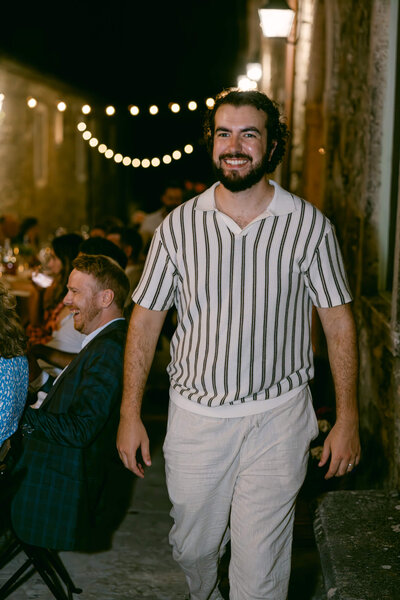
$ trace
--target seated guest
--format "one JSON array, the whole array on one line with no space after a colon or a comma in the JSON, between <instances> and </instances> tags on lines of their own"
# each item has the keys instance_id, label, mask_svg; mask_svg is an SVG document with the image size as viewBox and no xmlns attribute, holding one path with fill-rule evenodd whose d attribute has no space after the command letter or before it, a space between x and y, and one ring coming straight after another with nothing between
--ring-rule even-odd
<instances>
[{"instance_id":1,"label":"seated guest","mask_svg":"<svg viewBox=\"0 0 400 600\"><path fill-rule=\"evenodd\" d=\"M97 223L90 229L89 233L89 237L106 237L109 230L114 227L123 227L123 222L118 217L110 216L105 216L101 221Z\"/></svg>"},{"instance_id":2,"label":"seated guest","mask_svg":"<svg viewBox=\"0 0 400 600\"><path fill-rule=\"evenodd\" d=\"M17 244L19 248L19 255L30 267L34 267L40 264L37 256L40 249L40 243L39 234L40 230L39 225L39 220L35 217L27 217L22 220L18 235L12 240L13 244Z\"/></svg>"},{"instance_id":3,"label":"seated guest","mask_svg":"<svg viewBox=\"0 0 400 600\"><path fill-rule=\"evenodd\" d=\"M101 254L112 258L125 270L127 263L127 259L126 255L120 247L110 240L102 237L90 237L82 242L78 251L82 254L97 255Z\"/></svg>"},{"instance_id":4,"label":"seated guest","mask_svg":"<svg viewBox=\"0 0 400 600\"><path fill-rule=\"evenodd\" d=\"M147 253L154 233L156 229L173 209L179 206L183 201L183 188L179 182L169 181L163 186L160 201L161 199L161 207L156 211L146 215L140 226L139 231L143 241L143 249L145 254Z\"/></svg>"},{"instance_id":5,"label":"seated guest","mask_svg":"<svg viewBox=\"0 0 400 600\"><path fill-rule=\"evenodd\" d=\"M53 331L59 328L65 317L67 323L70 319L69 314L63 303L63 299L66 293L66 286L72 267L72 262L78 254L80 245L83 239L79 234L69 233L54 238L49 259L47 265L53 280L50 286L45 288L32 284L32 301L30 311L29 323L27 330L30 345L37 343L45 343L50 340ZM73 342L71 338L71 345L80 345L82 340L77 336Z\"/></svg>"},{"instance_id":6,"label":"seated guest","mask_svg":"<svg viewBox=\"0 0 400 600\"><path fill-rule=\"evenodd\" d=\"M16 303L14 296L10 294L5 286L0 281L0 460L3 459L8 449L8 439L16 430L26 402L28 383L28 362L25 356L26 350L26 337L15 309Z\"/></svg>"},{"instance_id":7,"label":"seated guest","mask_svg":"<svg viewBox=\"0 0 400 600\"><path fill-rule=\"evenodd\" d=\"M121 235L121 247L127 257L128 262L125 271L130 282L130 291L128 301L131 302L131 296L139 281L143 270L143 262L140 258L142 249L142 239L136 228L132 227L124 229Z\"/></svg>"},{"instance_id":8,"label":"seated guest","mask_svg":"<svg viewBox=\"0 0 400 600\"><path fill-rule=\"evenodd\" d=\"M64 306L63 299L67 291L67 281L72 268L72 262L78 254L80 245L84 239L78 234L68 233L54 238L48 263L48 268L53 278L53 282L48 288L42 288L37 285L31 285L31 299L29 323L26 329L28 337L28 356L30 364L30 379L31 385L41 373L43 368L53 376L57 376L61 371L80 350L84 336L74 328L72 316L67 307ZM38 345L42 348L49 344L48 349L41 353ZM36 358L41 358L47 362L37 363ZM49 360L51 354L52 360Z\"/></svg>"},{"instance_id":9,"label":"seated guest","mask_svg":"<svg viewBox=\"0 0 400 600\"><path fill-rule=\"evenodd\" d=\"M125 227L119 226L113 226L108 229L106 236L106 240L107 239L112 242L119 247L121 247L121 239L124 228Z\"/></svg>"},{"instance_id":10,"label":"seated guest","mask_svg":"<svg viewBox=\"0 0 400 600\"><path fill-rule=\"evenodd\" d=\"M61 372L80 350L83 339L82 335L74 329L72 315L68 310L68 314L64 319L58 328L54 330L50 339L46 343L33 345L30 349L29 354L31 373L31 381L30 386L32 390L38 389L44 385L47 379L45 372L55 377ZM127 263L127 258L124 252L112 242L102 237L93 237L82 241L79 247L79 255L83 254L94 255L103 255L114 259L124 270ZM40 371L45 370L44 374Z\"/></svg>"},{"instance_id":11,"label":"seated guest","mask_svg":"<svg viewBox=\"0 0 400 600\"><path fill-rule=\"evenodd\" d=\"M122 370L126 328L126 322L121 316L129 285L124 271L112 260L104 256L82 255L74 260L64 301L73 316L75 328L86 336L81 351L54 382L40 409L28 407L22 421L23 447L21 457L15 468L15 474L23 478L12 501L12 523L17 536L27 544L59 550L92 550L92 536L99 530L97 518L112 459L115 455L115 443L122 387Z\"/></svg>"}]
</instances>

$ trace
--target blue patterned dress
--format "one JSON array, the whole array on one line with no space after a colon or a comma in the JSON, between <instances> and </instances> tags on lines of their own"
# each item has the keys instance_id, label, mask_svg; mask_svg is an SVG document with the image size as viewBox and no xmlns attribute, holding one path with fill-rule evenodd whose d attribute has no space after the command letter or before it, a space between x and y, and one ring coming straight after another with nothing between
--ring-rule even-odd
<instances>
[{"instance_id":1,"label":"blue patterned dress","mask_svg":"<svg viewBox=\"0 0 400 600\"><path fill-rule=\"evenodd\" d=\"M27 395L28 383L28 362L26 356L20 356L8 359L0 357L0 445L16 431L21 416L25 405Z\"/></svg>"}]
</instances>

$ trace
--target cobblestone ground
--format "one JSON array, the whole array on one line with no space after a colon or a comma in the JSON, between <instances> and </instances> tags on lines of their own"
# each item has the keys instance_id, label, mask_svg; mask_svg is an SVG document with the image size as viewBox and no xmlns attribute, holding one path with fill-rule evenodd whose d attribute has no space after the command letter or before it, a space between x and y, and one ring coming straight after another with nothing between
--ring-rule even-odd
<instances>
[{"instance_id":1,"label":"cobblestone ground","mask_svg":"<svg viewBox=\"0 0 400 600\"><path fill-rule=\"evenodd\" d=\"M160 444L153 451L153 466L147 471L145 479L135 481L131 502L126 515L113 538L112 549L94 554L63 552L60 555L75 584L84 590L81 594L75 596L76 600L133 600L137 599L158 600L184 599L186 589L184 577L172 558L168 538L171 521L169 514L170 506L164 483L164 466ZM52 600L53 596L39 576L35 574L30 579L11 594L10 600ZM18 556L0 572L0 585L12 574L23 561L23 556Z\"/></svg>"},{"instance_id":2,"label":"cobblestone ground","mask_svg":"<svg viewBox=\"0 0 400 600\"><path fill-rule=\"evenodd\" d=\"M75 600L182 600L187 596L184 577L172 558L168 538L171 521L169 515L170 505L165 486L164 465L161 448L166 424L165 402L159 397L147 419L147 427L150 434L153 466L147 470L144 480L133 479L133 489L127 512L113 538L112 548L108 551L91 554L64 552L60 554L76 585L83 589L82 594L74 596ZM292 576L288 600L323 600L323 596L317 595L319 562L313 538L308 501L299 501L292 566ZM53 596L38 575L34 575L9 596L10 600L52 600ZM0 571L0 585L6 581L24 559L20 555ZM227 599L229 592L226 568L223 572L222 592Z\"/></svg>"}]
</instances>

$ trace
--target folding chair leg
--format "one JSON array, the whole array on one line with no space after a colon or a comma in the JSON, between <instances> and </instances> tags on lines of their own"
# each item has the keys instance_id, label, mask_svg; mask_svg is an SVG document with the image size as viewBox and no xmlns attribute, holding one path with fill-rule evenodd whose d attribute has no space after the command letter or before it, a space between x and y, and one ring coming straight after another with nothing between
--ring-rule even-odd
<instances>
[{"instance_id":1,"label":"folding chair leg","mask_svg":"<svg viewBox=\"0 0 400 600\"><path fill-rule=\"evenodd\" d=\"M52 592L57 600L73 600L72 593L80 593L82 590L76 587L72 581L65 567L55 551L37 547L33 547L26 544L22 544L26 554L31 557L34 565L40 575ZM65 583L67 590L66 594L62 581Z\"/></svg>"},{"instance_id":2,"label":"folding chair leg","mask_svg":"<svg viewBox=\"0 0 400 600\"><path fill-rule=\"evenodd\" d=\"M46 552L48 556L48 559L51 563L58 574L64 582L71 593L80 594L83 589L76 587L69 574L65 566L57 552L53 550L47 549Z\"/></svg>"},{"instance_id":3,"label":"folding chair leg","mask_svg":"<svg viewBox=\"0 0 400 600\"><path fill-rule=\"evenodd\" d=\"M56 600L74 600L72 595L82 593L82 589L76 587L60 557L56 551L30 545L23 542L16 537L7 545L0 557L0 569L12 560L22 551L26 554L27 559L21 567L4 583L0 589L0 600L4 600L27 579L29 579L34 572L36 570L53 594ZM30 566L32 571L27 572Z\"/></svg>"},{"instance_id":4,"label":"folding chair leg","mask_svg":"<svg viewBox=\"0 0 400 600\"><path fill-rule=\"evenodd\" d=\"M22 575L27 571L29 567L33 565L32 559L28 558L22 566L6 581L0 589L0 600L3 600L9 596L11 592L18 588L22 581L18 581L22 578ZM32 568L32 572L27 574L26 580L34 573L35 568Z\"/></svg>"}]
</instances>

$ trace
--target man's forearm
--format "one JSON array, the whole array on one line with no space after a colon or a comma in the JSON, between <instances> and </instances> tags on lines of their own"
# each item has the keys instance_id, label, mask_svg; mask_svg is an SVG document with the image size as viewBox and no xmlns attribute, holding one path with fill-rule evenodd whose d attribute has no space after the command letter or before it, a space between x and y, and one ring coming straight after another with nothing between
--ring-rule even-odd
<instances>
[{"instance_id":1,"label":"man's forearm","mask_svg":"<svg viewBox=\"0 0 400 600\"><path fill-rule=\"evenodd\" d=\"M351 308L347 305L324 309L318 309L327 341L330 365L335 387L336 403L336 422L325 441L319 467L325 466L330 456L330 466L324 478L328 479L335 476L341 476L351 471L359 462L361 453L358 429L357 387L358 375L358 358L356 330Z\"/></svg>"},{"instance_id":2,"label":"man's forearm","mask_svg":"<svg viewBox=\"0 0 400 600\"><path fill-rule=\"evenodd\" d=\"M358 419L357 394L358 372L358 354L356 329L350 306L344 305L337 307L318 310L326 337L328 348L329 361L335 388L337 420Z\"/></svg>"},{"instance_id":3,"label":"man's forearm","mask_svg":"<svg viewBox=\"0 0 400 600\"><path fill-rule=\"evenodd\" d=\"M147 379L153 359L157 342L167 313L148 310L136 305L133 311L129 328L125 351L124 370L124 387L117 441L117 448L121 459L124 465L139 477L144 477L144 467L136 456L138 448L140 449L143 461L147 467L151 465L149 441L146 431L140 417L142 399Z\"/></svg>"},{"instance_id":4,"label":"man's forearm","mask_svg":"<svg viewBox=\"0 0 400 600\"><path fill-rule=\"evenodd\" d=\"M136 305L133 311L129 327L125 351L124 366L124 389L121 407L121 417L126 417L131 418L140 417L140 412L143 395L148 376L154 356L157 343L166 314L166 312L152 311L142 308Z\"/></svg>"}]
</instances>

